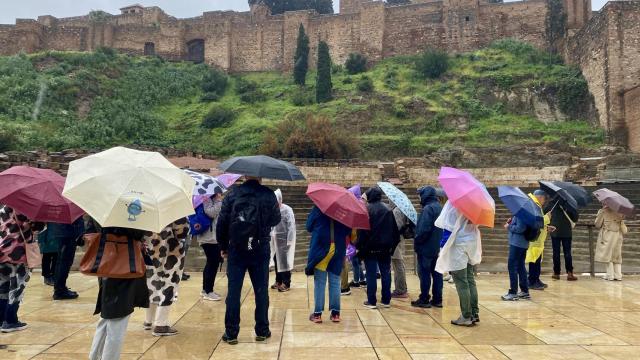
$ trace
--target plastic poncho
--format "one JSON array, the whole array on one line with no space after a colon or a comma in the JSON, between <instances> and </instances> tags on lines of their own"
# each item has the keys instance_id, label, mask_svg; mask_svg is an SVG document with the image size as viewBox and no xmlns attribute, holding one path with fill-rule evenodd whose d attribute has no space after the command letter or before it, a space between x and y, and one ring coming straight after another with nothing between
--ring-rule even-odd
<instances>
[{"instance_id":1,"label":"plastic poncho","mask_svg":"<svg viewBox=\"0 0 640 360\"><path fill-rule=\"evenodd\" d=\"M292 271L294 265L296 234L295 216L291 207L282 203L282 194L280 188L275 191L276 197L280 205L281 219L280 223L273 228L271 234L271 260L272 262L275 255L277 263L277 268L278 272Z\"/></svg>"},{"instance_id":2,"label":"plastic poncho","mask_svg":"<svg viewBox=\"0 0 640 360\"><path fill-rule=\"evenodd\" d=\"M440 215L435 222L435 226L451 232L449 239L441 250L436 265L436 271L443 274L452 271L457 271L467 268L467 264L475 265L481 262L482 256L481 235L477 225L472 224L469 220L447 201Z\"/></svg>"},{"instance_id":3,"label":"plastic poncho","mask_svg":"<svg viewBox=\"0 0 640 360\"><path fill-rule=\"evenodd\" d=\"M551 219L550 214L544 214L542 208L542 206L538 200L533 194L529 194L529 196L540 209L543 214L544 224L544 227L541 229L539 237L534 241L529 243L529 247L526 254L526 263L535 263L542 255L543 257L544 245L547 237L548 229Z\"/></svg>"}]
</instances>

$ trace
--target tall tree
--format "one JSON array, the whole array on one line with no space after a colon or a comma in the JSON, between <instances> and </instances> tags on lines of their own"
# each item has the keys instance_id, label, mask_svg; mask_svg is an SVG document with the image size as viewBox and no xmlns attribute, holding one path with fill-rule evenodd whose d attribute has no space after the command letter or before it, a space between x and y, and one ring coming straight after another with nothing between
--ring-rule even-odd
<instances>
[{"instance_id":1,"label":"tall tree","mask_svg":"<svg viewBox=\"0 0 640 360\"><path fill-rule=\"evenodd\" d=\"M332 97L331 60L328 46L326 42L320 40L318 47L317 71L316 86L316 101L319 103L330 101Z\"/></svg>"},{"instance_id":2,"label":"tall tree","mask_svg":"<svg viewBox=\"0 0 640 360\"><path fill-rule=\"evenodd\" d=\"M297 46L294 58L294 83L301 85L305 85L306 77L308 69L309 43L309 39L305 32L302 22L299 27L299 32L297 42Z\"/></svg>"},{"instance_id":3,"label":"tall tree","mask_svg":"<svg viewBox=\"0 0 640 360\"><path fill-rule=\"evenodd\" d=\"M291 11L311 9L315 10L321 14L331 14L334 12L333 7L333 0L262 0L267 5L271 10L273 15L281 14L287 11ZM248 0L249 5L257 4L260 0Z\"/></svg>"}]
</instances>

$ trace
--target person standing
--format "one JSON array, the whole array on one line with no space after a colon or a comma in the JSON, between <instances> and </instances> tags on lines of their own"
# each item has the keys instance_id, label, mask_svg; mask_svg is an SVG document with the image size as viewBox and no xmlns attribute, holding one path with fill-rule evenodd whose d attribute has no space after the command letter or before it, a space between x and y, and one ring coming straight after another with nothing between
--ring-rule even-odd
<instances>
[{"instance_id":1,"label":"person standing","mask_svg":"<svg viewBox=\"0 0 640 360\"><path fill-rule=\"evenodd\" d=\"M71 224L47 223L47 236L55 240L58 244L58 252L55 273L54 291L53 300L64 300L75 299L78 297L78 293L69 289L66 284L71 267L74 261L77 245L85 233L84 220L81 216Z\"/></svg>"},{"instance_id":2,"label":"person standing","mask_svg":"<svg viewBox=\"0 0 640 360\"><path fill-rule=\"evenodd\" d=\"M596 228L600 229L597 242L595 257L595 261L607 264L607 271L604 279L610 281L614 280L621 281L622 277L621 265L622 261L622 251L623 237L628 231L627 227L624 221L624 215L617 213L606 205L598 211L595 222Z\"/></svg>"},{"instance_id":3,"label":"person standing","mask_svg":"<svg viewBox=\"0 0 640 360\"><path fill-rule=\"evenodd\" d=\"M436 264L436 271L441 273L451 272L459 299L461 314L459 318L451 321L452 325L463 326L471 326L480 321L479 316L478 294L474 274L474 266L481 262L482 256L481 235L477 225L472 223L448 201L443 208L440 216L436 219L435 226L447 232L449 236L443 236L444 243Z\"/></svg>"},{"instance_id":4,"label":"person standing","mask_svg":"<svg viewBox=\"0 0 640 360\"><path fill-rule=\"evenodd\" d=\"M151 264L146 266L146 275L149 292L149 304L143 326L145 330L153 329L152 336L170 336L175 335L179 332L170 326L169 319L170 308L177 296L180 281L184 266L184 244L189 232L189 224L186 217L175 221L167 226L159 233L146 232L144 239L148 254L151 258Z\"/></svg>"},{"instance_id":5,"label":"person standing","mask_svg":"<svg viewBox=\"0 0 640 360\"><path fill-rule=\"evenodd\" d=\"M206 263L203 272L203 281L201 294L204 300L217 301L221 300L220 295L214 291L214 287L217 274L221 259L220 248L216 236L216 226L219 214L221 210L222 202L222 191L217 187L214 192L213 198L207 197L202 204L204 212L211 220L211 227L199 235L194 235L196 240L202 248L206 258ZM187 237L185 242L189 242Z\"/></svg>"},{"instance_id":6,"label":"person standing","mask_svg":"<svg viewBox=\"0 0 640 360\"><path fill-rule=\"evenodd\" d=\"M54 286L55 281L54 277L58 253L58 248L59 246L55 238L48 236L49 233L46 228L44 230L38 233L37 237L40 250L42 257L42 275L45 285Z\"/></svg>"},{"instance_id":7,"label":"person standing","mask_svg":"<svg viewBox=\"0 0 640 360\"><path fill-rule=\"evenodd\" d=\"M27 324L18 320L18 310L24 295L24 291L30 278L30 270L27 263L25 244L33 242L33 232L42 230L45 223L34 222L23 215L16 212L10 207L5 205L0 207L0 314L1 332L6 333L27 329Z\"/></svg>"},{"instance_id":8,"label":"person standing","mask_svg":"<svg viewBox=\"0 0 640 360\"><path fill-rule=\"evenodd\" d=\"M330 320L335 323L340 321L341 272L344 264L344 254L346 254L346 240L352 230L340 223L331 219L314 206L307 219L306 230L312 234L305 274L314 276L314 311L309 318L313 323L321 323L325 300L325 291L328 281Z\"/></svg>"},{"instance_id":9,"label":"person standing","mask_svg":"<svg viewBox=\"0 0 640 360\"><path fill-rule=\"evenodd\" d=\"M296 229L295 216L291 207L283 203L281 190L277 189L274 193L278 202L281 215L281 221L273 228L271 236L271 248L275 264L276 278L275 284L276 288L279 292L286 292L290 290L291 282L291 271L294 267L296 236Z\"/></svg>"},{"instance_id":10,"label":"person standing","mask_svg":"<svg viewBox=\"0 0 640 360\"><path fill-rule=\"evenodd\" d=\"M510 286L509 292L501 297L504 301L526 300L530 299L527 275L525 264L526 254L529 246L529 242L525 238L524 234L527 229L527 225L517 217L513 216L504 226L508 231L509 250L508 263ZM518 293L518 284L522 290Z\"/></svg>"},{"instance_id":11,"label":"person standing","mask_svg":"<svg viewBox=\"0 0 640 360\"><path fill-rule=\"evenodd\" d=\"M394 276L394 282L395 288L392 294L392 298L409 298L406 280L406 271L404 259L404 245L403 240L413 239L415 228L407 216L403 214L399 207L393 205L393 209L392 211L401 237L399 243L394 251L391 259Z\"/></svg>"},{"instance_id":12,"label":"person standing","mask_svg":"<svg viewBox=\"0 0 640 360\"><path fill-rule=\"evenodd\" d=\"M89 356L89 360L118 360L120 356L130 316L136 307L149 308L149 293L145 276L140 277L128 279L112 278L98 278L99 290L94 315L100 314L100 319L97 325ZM127 242L137 244L141 243L146 231L116 227L106 227L101 229L101 233L107 237L107 241L116 238L126 238ZM143 246L139 246L140 252Z\"/></svg>"},{"instance_id":13,"label":"person standing","mask_svg":"<svg viewBox=\"0 0 640 360\"><path fill-rule=\"evenodd\" d=\"M525 261L529 264L528 281L528 285L529 289L538 290L543 290L548 286L540 280L541 268L541 262L543 257L544 247L548 232L552 232L556 229L550 225L550 214L543 214L543 209L547 201L548 197L544 190L538 189L534 193L529 195L539 209L543 216L544 224L537 239L529 243L529 247L527 251Z\"/></svg>"},{"instance_id":14,"label":"person standing","mask_svg":"<svg viewBox=\"0 0 640 360\"><path fill-rule=\"evenodd\" d=\"M356 247L358 251L358 256L363 258L366 270L367 292L367 301L363 302L365 307L371 309L377 308L377 273L379 268L381 279L381 299L382 307L386 308L390 307L391 297L391 256L400 241L400 236L393 213L382 201L382 192L377 186L369 189L366 193L367 205L370 223L370 230L358 230L358 241Z\"/></svg>"},{"instance_id":15,"label":"person standing","mask_svg":"<svg viewBox=\"0 0 640 360\"><path fill-rule=\"evenodd\" d=\"M216 228L216 234L221 250L221 255L228 255L227 269L228 291L226 300L225 329L222 340L231 345L236 345L240 326L241 295L243 282L246 272L248 271L254 291L256 307L255 312L255 325L256 341L262 342L271 336L268 317L269 297L268 291L270 252L270 237L271 229L281 222L281 214L275 194L268 187L261 185L261 178L247 176L245 182L241 185L233 188L224 199Z\"/></svg>"},{"instance_id":16,"label":"person standing","mask_svg":"<svg viewBox=\"0 0 640 360\"><path fill-rule=\"evenodd\" d=\"M553 273L552 277L555 281L560 279L561 265L560 255L561 251L561 247L564 254L565 266L568 281L574 281L579 280L574 275L573 271L572 254L572 230L579 217L577 210L565 205L564 201L560 199L555 199L547 205L545 212L551 212L551 224L556 230L551 235L553 254Z\"/></svg>"},{"instance_id":17,"label":"person standing","mask_svg":"<svg viewBox=\"0 0 640 360\"><path fill-rule=\"evenodd\" d=\"M423 209L418 220L414 242L414 250L417 256L417 266L420 283L420 294L417 300L411 302L411 306L424 308L437 307L442 307L443 275L435 270L436 263L440 249L440 243L443 233L442 229L435 226L435 221L440 215L442 208L436 196L436 191L433 187L427 186L419 190L420 199Z\"/></svg>"}]
</instances>

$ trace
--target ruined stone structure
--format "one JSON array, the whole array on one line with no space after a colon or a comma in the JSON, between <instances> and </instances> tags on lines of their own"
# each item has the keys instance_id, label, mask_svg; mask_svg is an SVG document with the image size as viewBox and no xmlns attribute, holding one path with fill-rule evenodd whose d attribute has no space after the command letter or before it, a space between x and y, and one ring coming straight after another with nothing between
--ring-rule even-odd
<instances>
[{"instance_id":1,"label":"ruined stone structure","mask_svg":"<svg viewBox=\"0 0 640 360\"><path fill-rule=\"evenodd\" d=\"M318 39L328 42L334 63L342 63L351 52L363 53L372 61L399 54L413 54L430 47L453 52L463 52L480 48L497 39L516 38L544 48L550 45L548 32L549 0L537 0L503 3L491 3L487 0L413 0L410 5L390 6L379 0L341 0L339 15L319 15L313 11L298 11L272 16L268 8L260 2L247 12L219 11L204 12L200 17L180 19L170 16L157 7L129 6L121 9L120 16L97 12L84 16L58 19L52 16L40 16L37 20L17 19L15 25L0 25L0 55L49 50L91 51L101 46L111 47L127 53L143 55L157 55L170 60L187 60L206 63L234 72L278 70L291 71L299 24L303 24L310 38L311 50L310 63L313 67ZM600 122L615 143L627 146L640 153L640 1L612 1L592 18L591 0L562 0L567 17L566 35L560 46L567 60L581 67L594 96Z\"/></svg>"}]
</instances>

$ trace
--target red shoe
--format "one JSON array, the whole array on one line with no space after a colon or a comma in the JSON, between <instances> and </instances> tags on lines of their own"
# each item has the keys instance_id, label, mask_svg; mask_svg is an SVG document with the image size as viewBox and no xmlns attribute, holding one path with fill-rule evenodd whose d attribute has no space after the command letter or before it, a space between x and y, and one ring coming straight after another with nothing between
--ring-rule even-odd
<instances>
[{"instance_id":1,"label":"red shoe","mask_svg":"<svg viewBox=\"0 0 640 360\"><path fill-rule=\"evenodd\" d=\"M322 323L322 321L321 314L318 314L312 313L309 318L310 321L314 323Z\"/></svg>"},{"instance_id":2,"label":"red shoe","mask_svg":"<svg viewBox=\"0 0 640 360\"><path fill-rule=\"evenodd\" d=\"M330 320L335 323L339 323L341 319L340 320L340 315L339 313L335 313L330 316Z\"/></svg>"}]
</instances>

